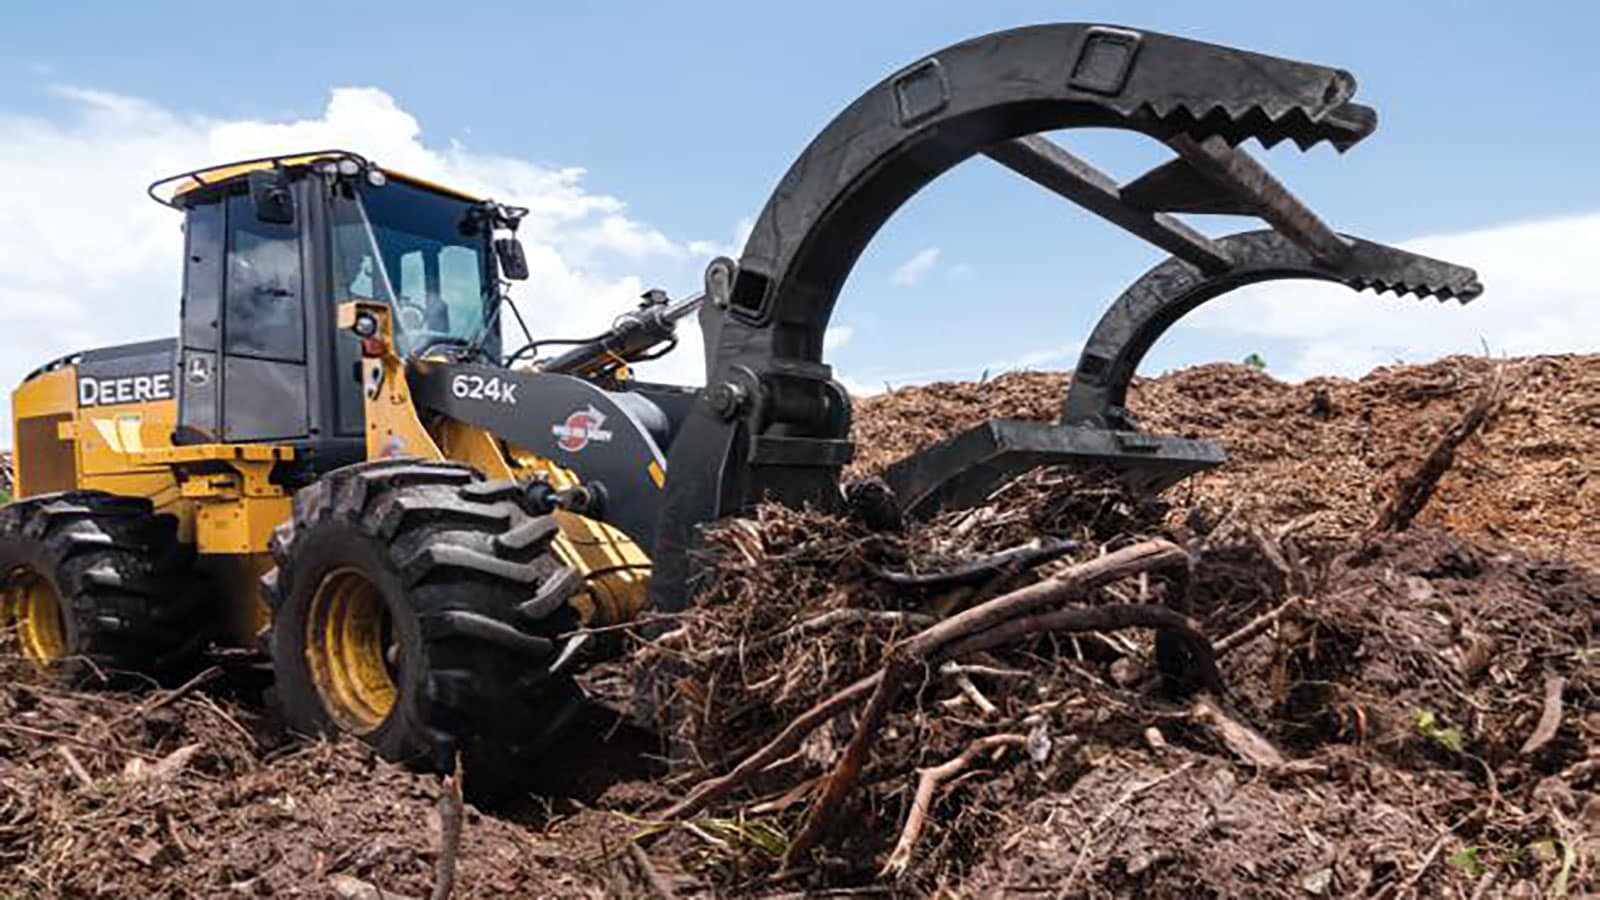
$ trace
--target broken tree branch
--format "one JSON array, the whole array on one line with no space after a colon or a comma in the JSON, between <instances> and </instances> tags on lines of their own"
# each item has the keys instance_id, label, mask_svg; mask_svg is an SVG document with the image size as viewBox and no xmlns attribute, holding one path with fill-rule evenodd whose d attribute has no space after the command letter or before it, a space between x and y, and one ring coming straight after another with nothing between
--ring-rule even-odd
<instances>
[{"instance_id":1,"label":"broken tree branch","mask_svg":"<svg viewBox=\"0 0 1600 900\"><path fill-rule=\"evenodd\" d=\"M1008 747L1026 747L1028 739L1026 735L1008 733L987 736L974 741L958 756L940 765L920 770L917 789L910 809L896 845L880 871L880 877L899 877L909 867L916 844L919 839L932 805L935 793L942 783L966 770L976 758L997 748Z\"/></svg>"},{"instance_id":2,"label":"broken tree branch","mask_svg":"<svg viewBox=\"0 0 1600 900\"><path fill-rule=\"evenodd\" d=\"M458 754L453 774L445 778L437 805L441 826L441 852L435 866L431 900L448 900L455 886L457 863L460 851L464 813L461 760Z\"/></svg>"},{"instance_id":3,"label":"broken tree branch","mask_svg":"<svg viewBox=\"0 0 1600 900\"><path fill-rule=\"evenodd\" d=\"M1076 606L1012 620L982 633L950 644L939 655L956 658L1001 646L1034 634L1058 633L1110 632L1137 627L1153 628L1176 641L1196 671L1190 673L1202 688L1221 692L1222 684L1209 643L1194 623L1185 616L1165 607L1131 604L1116 604L1090 607Z\"/></svg>"},{"instance_id":4,"label":"broken tree branch","mask_svg":"<svg viewBox=\"0 0 1600 900\"><path fill-rule=\"evenodd\" d=\"M685 798L662 813L661 818L665 820L680 819L698 812L728 793L751 776L792 752L812 730L850 706L877 686L883 673L879 672L861 679L823 700L794 720L770 742L751 754L725 775L706 780L695 786Z\"/></svg>"},{"instance_id":5,"label":"broken tree branch","mask_svg":"<svg viewBox=\"0 0 1600 900\"><path fill-rule=\"evenodd\" d=\"M630 841L627 846L630 858L649 890L650 894L658 900L675 900L676 894L671 886L654 865L645 851L637 842Z\"/></svg>"},{"instance_id":6,"label":"broken tree branch","mask_svg":"<svg viewBox=\"0 0 1600 900\"><path fill-rule=\"evenodd\" d=\"M67 745L62 744L56 746L57 753L62 756L66 763L69 771L73 774L84 787L93 787L94 779L90 776L87 770Z\"/></svg>"},{"instance_id":7,"label":"broken tree branch","mask_svg":"<svg viewBox=\"0 0 1600 900\"><path fill-rule=\"evenodd\" d=\"M1244 760L1258 768L1277 768L1285 765L1286 759L1276 747L1257 731L1238 719L1215 698L1205 693L1195 698L1190 714L1197 720L1210 725L1229 749Z\"/></svg>"},{"instance_id":8,"label":"broken tree branch","mask_svg":"<svg viewBox=\"0 0 1600 900\"><path fill-rule=\"evenodd\" d=\"M1504 391L1504 366L1497 366L1475 401L1450 428L1443 433L1415 471L1398 483L1393 496L1385 506L1373 527L1374 532L1397 532L1406 530L1430 501L1442 477L1452 468L1458 448L1476 433L1498 412Z\"/></svg>"},{"instance_id":9,"label":"broken tree branch","mask_svg":"<svg viewBox=\"0 0 1600 900\"><path fill-rule=\"evenodd\" d=\"M900 587L933 588L980 585L996 575L1009 571L1026 571L1075 551L1080 546L1076 540L1050 539L1013 548L967 562L948 570L929 573L903 573L873 568L873 573L878 579Z\"/></svg>"},{"instance_id":10,"label":"broken tree branch","mask_svg":"<svg viewBox=\"0 0 1600 900\"><path fill-rule=\"evenodd\" d=\"M1543 706L1540 718L1533 732L1521 748L1520 753L1525 756L1535 755L1556 737L1562 718L1563 706L1562 696L1565 686L1565 679L1558 675L1549 675L1545 681Z\"/></svg>"},{"instance_id":11,"label":"broken tree branch","mask_svg":"<svg viewBox=\"0 0 1600 900\"><path fill-rule=\"evenodd\" d=\"M1233 632L1213 643L1213 650L1219 659L1246 644L1273 626L1286 614L1297 608L1301 598L1292 596L1275 608L1253 619Z\"/></svg>"},{"instance_id":12,"label":"broken tree branch","mask_svg":"<svg viewBox=\"0 0 1600 900\"><path fill-rule=\"evenodd\" d=\"M937 623L893 649L860 723L821 789L802 828L786 854L785 865L792 865L820 841L831 827L841 805L856 783L877 734L905 684L937 653L962 638L986 637L985 632L998 632L1003 636L992 644L971 646L971 650L984 649L1038 631L1048 616L1029 616L1035 611L1135 574L1189 563L1187 553L1169 541L1152 539L1079 564L1052 577L993 599ZM1133 606L1072 610L1082 618L1094 618L1093 614L1118 609L1161 609L1157 607ZM1018 620L1032 622L1031 627L1015 628ZM1187 621L1169 609L1166 614Z\"/></svg>"},{"instance_id":13,"label":"broken tree branch","mask_svg":"<svg viewBox=\"0 0 1600 900\"><path fill-rule=\"evenodd\" d=\"M984 716L993 717L1000 715L1000 710L976 685L968 675L958 672L946 673L942 667L940 673L950 678L962 695L978 709Z\"/></svg>"},{"instance_id":14,"label":"broken tree branch","mask_svg":"<svg viewBox=\"0 0 1600 900\"><path fill-rule=\"evenodd\" d=\"M922 664L922 659L903 650L894 650L886 666L851 739L828 777L824 779L818 798L813 804L801 831L786 853L784 865L789 868L813 848L831 828L835 814L856 783L876 737L905 684Z\"/></svg>"},{"instance_id":15,"label":"broken tree branch","mask_svg":"<svg viewBox=\"0 0 1600 900\"><path fill-rule=\"evenodd\" d=\"M225 671L219 666L210 666L176 688L163 694L146 704L142 704L112 720L107 726L108 730L112 730L129 721L146 717L156 711L171 705L191 694L205 684L223 675Z\"/></svg>"},{"instance_id":16,"label":"broken tree branch","mask_svg":"<svg viewBox=\"0 0 1600 900\"><path fill-rule=\"evenodd\" d=\"M802 621L779 632L768 635L746 645L722 647L700 654L702 658L712 660L743 654L757 654L773 646L802 637L826 631L843 624L882 624L915 628L924 627L936 621L932 616L909 611L844 608L830 611Z\"/></svg>"}]
</instances>

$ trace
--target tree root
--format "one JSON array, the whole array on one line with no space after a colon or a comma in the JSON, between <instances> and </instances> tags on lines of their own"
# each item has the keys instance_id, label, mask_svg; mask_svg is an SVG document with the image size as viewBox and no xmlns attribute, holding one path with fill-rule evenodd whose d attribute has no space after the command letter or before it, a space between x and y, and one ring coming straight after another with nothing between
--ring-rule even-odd
<instances>
[{"instance_id":1,"label":"tree root","mask_svg":"<svg viewBox=\"0 0 1600 900\"><path fill-rule=\"evenodd\" d=\"M940 765L920 770L918 784L912 804L896 845L880 871L880 877L898 877L908 869L917 842L924 827L937 790L942 783L966 770L976 758L997 748L1026 746L1028 739L1025 734L993 734L976 740L958 756Z\"/></svg>"}]
</instances>

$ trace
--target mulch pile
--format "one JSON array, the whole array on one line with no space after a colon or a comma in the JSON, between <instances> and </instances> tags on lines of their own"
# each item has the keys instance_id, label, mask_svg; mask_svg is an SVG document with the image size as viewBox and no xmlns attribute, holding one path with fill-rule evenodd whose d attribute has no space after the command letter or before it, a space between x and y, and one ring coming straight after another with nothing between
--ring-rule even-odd
<instances>
[{"instance_id":1,"label":"mulch pile","mask_svg":"<svg viewBox=\"0 0 1600 900\"><path fill-rule=\"evenodd\" d=\"M768 507L709 528L705 601L595 677L663 736L664 767L582 800L551 798L492 815L467 809L456 896L770 894L878 884L906 894L1109 896L1539 896L1592 891L1600 876L1600 657L1589 647L1600 624L1600 523L1600 358L1550 357L1504 362L1504 399L1483 429L1464 444L1415 524L1401 532L1375 529L1383 504L1488 383L1494 364L1465 358L1380 370L1361 380L1286 385L1243 366L1208 366L1138 383L1131 407L1148 429L1220 439L1232 461L1155 499L1131 497L1097 473L1034 472L1002 488L985 506L894 529L877 520ZM12 665L0 677L0 893L49 896L428 896L443 851L441 780L392 768L353 743L297 744L278 736L253 708L198 691L64 692ZM995 414L1053 419L1064 391L1061 375L1011 374L984 384L935 385L868 399L857 407L856 508L871 509L872 474L904 454ZM968 611L1066 583L1040 610L1066 610L1102 628L1018 629L1009 640L905 663L903 651ZM1166 561L1095 581L1082 573L1140 552ZM901 685L878 709L871 684L822 715L807 716L870 677Z\"/></svg>"},{"instance_id":2,"label":"mulch pile","mask_svg":"<svg viewBox=\"0 0 1600 900\"><path fill-rule=\"evenodd\" d=\"M1495 367L1504 367L1508 397L1498 416L1462 451L1423 518L1465 536L1503 540L1532 554L1573 559L1600 569L1600 411L1600 357L1565 354L1498 361L1455 356L1428 365L1383 367L1358 380L1322 378L1291 385L1245 365L1205 365L1134 383L1128 405L1145 430L1220 441L1230 457L1229 464L1186 481L1172 497L1176 505L1239 505L1278 522L1315 514L1312 531L1336 540L1368 526L1398 474L1414 464L1433 438L1459 416ZM986 383L935 384L867 398L856 404L857 475L871 474L912 451L993 416L1052 421L1059 416L1068 378L1062 373L1006 373Z\"/></svg>"}]
</instances>

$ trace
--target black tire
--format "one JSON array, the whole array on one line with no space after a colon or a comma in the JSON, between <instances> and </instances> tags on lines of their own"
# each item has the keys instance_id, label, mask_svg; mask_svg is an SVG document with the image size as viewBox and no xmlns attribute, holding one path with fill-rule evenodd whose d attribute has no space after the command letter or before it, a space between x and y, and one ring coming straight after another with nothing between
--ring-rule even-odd
<instances>
[{"instance_id":1,"label":"black tire","mask_svg":"<svg viewBox=\"0 0 1600 900\"><path fill-rule=\"evenodd\" d=\"M149 500L86 490L29 497L0 509L0 586L9 591L31 572L48 584L58 601L64 642L62 658L50 662L68 682L81 683L99 675L115 676L133 673L164 681L190 672L210 638L215 606L209 582L194 569L195 549L178 541L176 517L155 513Z\"/></svg>"},{"instance_id":2,"label":"black tire","mask_svg":"<svg viewBox=\"0 0 1600 900\"><path fill-rule=\"evenodd\" d=\"M356 733L385 758L425 770L449 771L459 753L477 797L524 785L529 762L550 747L581 708L582 696L569 674L551 670L561 659L562 635L578 626L569 600L582 584L551 552L557 526L553 518L530 513L520 487L511 482L486 483L479 472L463 464L387 459L338 469L295 494L293 518L279 527L271 545L277 567L262 580L274 615L270 642L279 704L290 728L304 734ZM383 653L392 694L390 705L360 706L355 712L332 696L322 645L336 640L326 630L330 614L329 593L353 571L375 590L387 615ZM312 658L322 659L324 691L313 672Z\"/></svg>"}]
</instances>

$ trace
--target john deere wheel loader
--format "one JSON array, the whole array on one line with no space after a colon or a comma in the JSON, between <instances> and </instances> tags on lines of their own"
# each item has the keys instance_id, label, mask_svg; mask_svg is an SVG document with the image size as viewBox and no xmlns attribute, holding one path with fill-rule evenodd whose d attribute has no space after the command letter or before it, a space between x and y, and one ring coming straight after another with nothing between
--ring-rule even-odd
<instances>
[{"instance_id":1,"label":"john deere wheel loader","mask_svg":"<svg viewBox=\"0 0 1600 900\"><path fill-rule=\"evenodd\" d=\"M1225 458L1210 442L1142 432L1124 402L1138 362L1164 330L1198 305L1248 283L1294 277L1466 302L1481 291L1473 271L1335 232L1238 146L1247 139L1349 148L1375 130L1375 112L1352 101L1356 82L1347 72L1143 31L1063 23L989 34L917 59L847 106L795 161L764 207L739 260L712 260L701 292L676 301L654 291L606 333L571 341L534 341L505 295L504 281L528 275L515 232L523 211L390 171L348 151L309 152L191 172L152 186L151 195L185 216L184 296L177 339L86 351L39 367L12 395L19 498L0 515L0 567L6 614L28 656L72 679L91 669L174 673L217 646L265 649L286 715L302 731L356 733L391 758L444 767L459 753L479 770L515 769L554 738L580 698L572 676L596 651L595 629L693 602L697 526L764 501L840 507L839 472L851 457L849 398L821 359L825 329L851 265L882 223L924 184L973 155L984 156L1172 254L1114 301L1087 340L1056 424L994 419L893 465L887 475L900 513L913 517L982 500L1001 480L1040 465L1111 465L1139 487L1158 490ZM1137 131L1173 150L1172 160L1123 185L1040 134L1085 126ZM659 385L632 379L628 366L671 349L676 324L694 313L707 338L706 388ZM1184 224L1182 212L1257 217L1270 228L1213 238Z\"/></svg>"}]
</instances>

